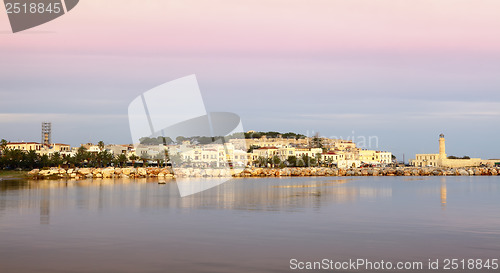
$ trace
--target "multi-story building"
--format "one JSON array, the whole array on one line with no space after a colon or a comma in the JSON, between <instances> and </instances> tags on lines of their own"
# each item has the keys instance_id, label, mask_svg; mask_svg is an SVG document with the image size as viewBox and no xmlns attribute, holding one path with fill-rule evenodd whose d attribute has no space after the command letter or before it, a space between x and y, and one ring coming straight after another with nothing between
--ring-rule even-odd
<instances>
[{"instance_id":1,"label":"multi-story building","mask_svg":"<svg viewBox=\"0 0 500 273\"><path fill-rule=\"evenodd\" d=\"M43 148L43 144L35 142L9 142L6 147L9 149L13 150L18 149L16 150L29 151L41 151Z\"/></svg>"}]
</instances>

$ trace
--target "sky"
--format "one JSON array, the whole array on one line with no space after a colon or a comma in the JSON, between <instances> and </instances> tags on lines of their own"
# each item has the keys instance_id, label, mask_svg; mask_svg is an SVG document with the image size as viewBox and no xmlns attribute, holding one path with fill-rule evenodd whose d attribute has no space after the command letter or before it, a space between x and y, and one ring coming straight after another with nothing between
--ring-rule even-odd
<instances>
[{"instance_id":1,"label":"sky","mask_svg":"<svg viewBox=\"0 0 500 273\"><path fill-rule=\"evenodd\" d=\"M106 143L131 143L127 114L128 105L138 96L156 86L192 74L196 74L207 110L233 112L240 116L245 130L293 132L359 140L376 137L378 141L364 147L393 152L400 160L413 158L415 153L438 153L438 134L446 134L448 155L494 158L500 158L499 128L500 112L500 16L500 2L496 0L262 0L148 0L140 1L118 0L83 0L68 14L33 29L13 34L4 8L0 6L0 137L12 141L40 141L41 121L52 121L53 141L75 145L102 140Z\"/></svg>"}]
</instances>

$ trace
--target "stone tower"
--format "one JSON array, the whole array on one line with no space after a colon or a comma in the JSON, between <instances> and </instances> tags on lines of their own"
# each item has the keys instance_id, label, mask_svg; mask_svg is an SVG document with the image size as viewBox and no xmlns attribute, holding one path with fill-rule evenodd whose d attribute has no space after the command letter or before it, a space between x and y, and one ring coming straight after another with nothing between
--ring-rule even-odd
<instances>
[{"instance_id":1,"label":"stone tower","mask_svg":"<svg viewBox=\"0 0 500 273\"><path fill-rule=\"evenodd\" d=\"M440 134L439 139L439 159L446 159L445 142L444 134Z\"/></svg>"}]
</instances>

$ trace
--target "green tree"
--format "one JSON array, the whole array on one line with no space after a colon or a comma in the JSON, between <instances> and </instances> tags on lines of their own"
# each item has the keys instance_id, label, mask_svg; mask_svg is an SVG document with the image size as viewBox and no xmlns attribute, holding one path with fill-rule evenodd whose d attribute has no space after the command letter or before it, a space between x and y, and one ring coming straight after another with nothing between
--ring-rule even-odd
<instances>
[{"instance_id":1,"label":"green tree","mask_svg":"<svg viewBox=\"0 0 500 273\"><path fill-rule=\"evenodd\" d=\"M304 154L300 157L299 163L303 166L300 167L307 167L311 166L311 159L308 155Z\"/></svg>"},{"instance_id":2,"label":"green tree","mask_svg":"<svg viewBox=\"0 0 500 273\"><path fill-rule=\"evenodd\" d=\"M332 167L333 165L333 160L330 156L327 160L327 163L328 167Z\"/></svg>"},{"instance_id":3,"label":"green tree","mask_svg":"<svg viewBox=\"0 0 500 273\"><path fill-rule=\"evenodd\" d=\"M105 145L103 141L102 140L98 142L98 146L100 151L102 152L104 149Z\"/></svg>"},{"instance_id":4,"label":"green tree","mask_svg":"<svg viewBox=\"0 0 500 273\"><path fill-rule=\"evenodd\" d=\"M3 151L7 148L8 142L7 140L3 139L1 139L0 144L0 152L3 156Z\"/></svg>"},{"instance_id":5,"label":"green tree","mask_svg":"<svg viewBox=\"0 0 500 273\"><path fill-rule=\"evenodd\" d=\"M128 160L127 156L126 155L122 153L123 154L119 154L117 157L117 162L118 162L120 167L123 167L124 163L125 165Z\"/></svg>"},{"instance_id":6,"label":"green tree","mask_svg":"<svg viewBox=\"0 0 500 273\"><path fill-rule=\"evenodd\" d=\"M182 162L182 156L178 153L175 154L171 156L170 157L170 161L173 167L174 166L179 166Z\"/></svg>"},{"instance_id":7,"label":"green tree","mask_svg":"<svg viewBox=\"0 0 500 273\"><path fill-rule=\"evenodd\" d=\"M74 157L75 166L76 165L79 167L85 166L86 163L89 163L90 154L85 147L82 146L78 148L77 152Z\"/></svg>"},{"instance_id":8,"label":"green tree","mask_svg":"<svg viewBox=\"0 0 500 273\"><path fill-rule=\"evenodd\" d=\"M54 152L50 157L50 165L56 167L60 167L60 166L63 162L62 158L59 152Z\"/></svg>"},{"instance_id":9,"label":"green tree","mask_svg":"<svg viewBox=\"0 0 500 273\"><path fill-rule=\"evenodd\" d=\"M40 158L40 162L39 164L41 168L45 168L50 166L51 163L50 160L49 156L47 154L43 154Z\"/></svg>"},{"instance_id":10,"label":"green tree","mask_svg":"<svg viewBox=\"0 0 500 273\"><path fill-rule=\"evenodd\" d=\"M259 156L257 160L257 165L258 163L259 167L267 167L268 162L268 158L267 158L260 156Z\"/></svg>"},{"instance_id":11,"label":"green tree","mask_svg":"<svg viewBox=\"0 0 500 273\"><path fill-rule=\"evenodd\" d=\"M113 158L114 158L112 154L106 150L104 150L96 154L98 165L100 167L109 166L113 160Z\"/></svg>"},{"instance_id":12,"label":"green tree","mask_svg":"<svg viewBox=\"0 0 500 273\"><path fill-rule=\"evenodd\" d=\"M293 167L297 166L297 157L295 156L288 156L287 160L286 160L288 164L288 165Z\"/></svg>"},{"instance_id":13,"label":"green tree","mask_svg":"<svg viewBox=\"0 0 500 273\"><path fill-rule=\"evenodd\" d=\"M163 155L159 154L155 156L154 159L157 163L157 165L159 168L162 164L163 166L164 159Z\"/></svg>"},{"instance_id":14,"label":"green tree","mask_svg":"<svg viewBox=\"0 0 500 273\"><path fill-rule=\"evenodd\" d=\"M132 167L135 167L135 164L136 160L140 159L139 158L136 154L132 154L129 158L132 162Z\"/></svg>"},{"instance_id":15,"label":"green tree","mask_svg":"<svg viewBox=\"0 0 500 273\"><path fill-rule=\"evenodd\" d=\"M257 149L262 148L260 146L256 145L251 145L247 151L248 153L252 153L254 149Z\"/></svg>"},{"instance_id":16,"label":"green tree","mask_svg":"<svg viewBox=\"0 0 500 273\"><path fill-rule=\"evenodd\" d=\"M274 155L271 159L271 163L273 164L273 168L274 167L278 166L281 162L281 159L276 155Z\"/></svg>"},{"instance_id":17,"label":"green tree","mask_svg":"<svg viewBox=\"0 0 500 273\"><path fill-rule=\"evenodd\" d=\"M26 152L24 163L24 168L31 169L38 167L39 159L39 157L34 150L32 150L27 153Z\"/></svg>"},{"instance_id":18,"label":"green tree","mask_svg":"<svg viewBox=\"0 0 500 273\"><path fill-rule=\"evenodd\" d=\"M322 157L321 153L316 153L314 160L315 160L317 166L318 166L322 163L321 161L321 157Z\"/></svg>"}]
</instances>

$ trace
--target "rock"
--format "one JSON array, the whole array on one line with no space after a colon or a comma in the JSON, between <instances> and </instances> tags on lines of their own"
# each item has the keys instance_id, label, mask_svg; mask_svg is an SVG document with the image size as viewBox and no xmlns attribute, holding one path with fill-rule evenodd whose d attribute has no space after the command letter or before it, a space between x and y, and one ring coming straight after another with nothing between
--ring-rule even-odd
<instances>
[{"instance_id":1,"label":"rock","mask_svg":"<svg viewBox=\"0 0 500 273\"><path fill-rule=\"evenodd\" d=\"M463 169L459 169L461 170L458 170L459 175L464 176L469 176L469 172Z\"/></svg>"},{"instance_id":2,"label":"rock","mask_svg":"<svg viewBox=\"0 0 500 273\"><path fill-rule=\"evenodd\" d=\"M114 168L110 167L111 168L107 168L102 171L102 177L105 178L111 178L113 177L115 172Z\"/></svg>"},{"instance_id":3,"label":"rock","mask_svg":"<svg viewBox=\"0 0 500 273\"><path fill-rule=\"evenodd\" d=\"M137 170L137 174L140 176L147 176L147 170L144 168L138 168Z\"/></svg>"},{"instance_id":4,"label":"rock","mask_svg":"<svg viewBox=\"0 0 500 273\"><path fill-rule=\"evenodd\" d=\"M29 176L37 176L39 174L40 170L38 169L34 169L29 172L28 173Z\"/></svg>"},{"instance_id":5,"label":"rock","mask_svg":"<svg viewBox=\"0 0 500 273\"><path fill-rule=\"evenodd\" d=\"M86 176L91 173L91 170L88 168L80 168L78 171L78 173L84 176Z\"/></svg>"},{"instance_id":6,"label":"rock","mask_svg":"<svg viewBox=\"0 0 500 273\"><path fill-rule=\"evenodd\" d=\"M122 174L127 175L127 176L131 174L134 174L136 172L135 168L125 168L123 169L122 170Z\"/></svg>"},{"instance_id":7,"label":"rock","mask_svg":"<svg viewBox=\"0 0 500 273\"><path fill-rule=\"evenodd\" d=\"M41 172L40 170L38 174L41 176L49 176L50 172L50 170L42 170Z\"/></svg>"}]
</instances>

